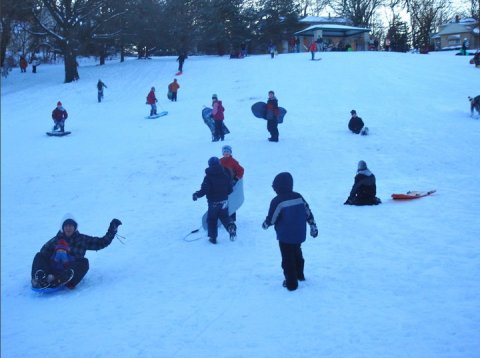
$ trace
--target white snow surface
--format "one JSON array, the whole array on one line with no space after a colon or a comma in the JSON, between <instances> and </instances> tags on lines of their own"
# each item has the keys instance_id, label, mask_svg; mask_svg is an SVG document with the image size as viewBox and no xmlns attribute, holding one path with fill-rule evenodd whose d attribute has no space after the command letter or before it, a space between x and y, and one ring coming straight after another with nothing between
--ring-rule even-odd
<instances>
[{"instance_id":1,"label":"white snow surface","mask_svg":"<svg viewBox=\"0 0 480 358\"><path fill-rule=\"evenodd\" d=\"M310 54L261 55L239 60L210 56L188 58L179 81L178 103L166 100L167 85L173 80L178 64L175 57L109 62L104 66L82 61L79 82L64 84L63 65L40 65L36 74L15 69L7 79L2 79L1 101L1 358L37 357L480 357L480 121L478 115L471 118L467 96L480 95L480 71L452 52L423 55L377 52L321 53L322 61L309 61ZM113 217L123 221L119 231L125 243L115 240L104 251L87 251L91 269L77 288L45 296L30 290L31 261L44 243L56 234L62 217L67 211L75 215L80 233L103 237ZM275 175L286 170L294 176L294 190L300 192L309 203L318 224L319 236L303 243L306 280L292 293L282 287L281 257L273 226L265 232L261 226L274 193L270 185ZM245 202L237 214L238 238L232 243L222 227L216 247L209 243L203 230L184 241L184 236L198 227L207 206L205 198L192 202L192 193L199 189L209 157L220 156L222 144L232 145L234 157L245 167ZM384 202L378 206L357 207L342 205L350 192L358 160L365 160L377 179L377 194ZM251 115L251 104L267 99L268 90L274 90L282 107L288 109L278 143L267 142L266 122ZM212 143L210 133L200 117L203 105L210 106L213 92L223 101L229 134L223 142ZM63 139L45 136L52 126L51 113L59 99L70 114L65 128L73 133ZM168 110L168 116L149 121L145 98L151 86L156 86L160 110ZM370 129L370 136L353 135L346 127L353 108ZM433 196L407 202L391 201L391 193L436 189ZM107 85L104 102L96 103L96 83L100 77Z\"/></svg>"}]
</instances>

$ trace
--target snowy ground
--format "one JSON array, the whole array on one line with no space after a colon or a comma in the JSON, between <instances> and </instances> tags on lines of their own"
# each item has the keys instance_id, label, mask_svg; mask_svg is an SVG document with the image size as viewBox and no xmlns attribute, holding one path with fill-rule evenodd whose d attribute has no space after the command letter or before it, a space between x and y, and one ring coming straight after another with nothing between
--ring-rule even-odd
<instances>
[{"instance_id":1,"label":"snowy ground","mask_svg":"<svg viewBox=\"0 0 480 358\"><path fill-rule=\"evenodd\" d=\"M79 82L65 85L62 65L39 65L37 74L13 72L1 85L1 357L6 358L29 357L343 357L480 357L480 189L480 119L470 118L468 96L480 95L479 70L468 64L468 59L447 52L422 55L375 52L352 53L323 53L323 61L309 62L309 54L282 55L272 60L266 55L237 60L214 57L191 57L185 62L177 104L166 101L166 89L178 67L174 57L108 63L105 67L82 62ZM209 132L199 116L203 105L210 105L211 94L216 92L226 108L226 123L231 131L224 142L232 146L234 156L245 168L245 203L238 212L238 239L232 243L223 229L217 246L210 245L202 232L200 241L186 242L182 237L200 226L200 218L206 209L205 198L193 203L190 195L199 188L209 156L220 155L222 143L211 143ZM116 240L106 250L87 253L91 270L76 290L45 296L30 291L30 268L34 254L55 234L66 211L75 214L81 233L102 236L114 216L124 221L118 232L127 238L125 246ZM313 210L320 232L318 239L309 238L303 246L307 279L294 293L283 289L280 255L273 228L263 232L261 226L274 193L270 186L275 174L290 170L295 180L294 189L303 194ZM384 204L374 207L344 207L359 160L364 159L377 177L378 194ZM266 122L252 116L249 108L255 101L265 100L269 90L274 89L281 105L288 110L278 144L267 142ZM52 127L50 113L60 99L70 114L65 127L73 133L65 138L49 138L44 133ZM170 115L154 120L143 119L150 112L144 101L151 86L156 86L160 110L168 110ZM371 131L368 137L353 135L346 129L350 110L355 108ZM437 189L436 195L411 202L390 201L391 192ZM96 102L96 82L100 77L107 85L104 103Z\"/></svg>"}]
</instances>

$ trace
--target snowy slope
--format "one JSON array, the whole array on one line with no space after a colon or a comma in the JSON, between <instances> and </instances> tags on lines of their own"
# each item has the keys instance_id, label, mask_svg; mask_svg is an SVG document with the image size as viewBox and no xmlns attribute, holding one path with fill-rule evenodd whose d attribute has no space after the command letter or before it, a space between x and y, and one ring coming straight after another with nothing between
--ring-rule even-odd
<instances>
[{"instance_id":1,"label":"snowy slope","mask_svg":"<svg viewBox=\"0 0 480 358\"><path fill-rule=\"evenodd\" d=\"M447 52L424 55L358 52L322 54L323 61L308 61L309 54L282 55L272 60L266 55L237 60L215 57L189 57L184 66L177 103L167 102L166 91L178 67L174 57L108 63L105 67L82 62L79 83L63 84L63 65L40 65L37 75L15 71L1 85L1 357L398 357L480 357L480 264L479 225L480 120L470 118L467 96L480 95L479 73L466 59ZM226 108L226 123L231 131L225 142L233 147L233 155L245 168L245 203L238 213L238 240L232 243L223 229L217 246L210 245L205 237L189 243L181 238L197 227L206 208L205 198L193 203L190 195L199 188L209 156L220 156L222 143L213 143L200 115L203 105L210 106L211 93L217 93ZM116 239L109 248L98 252L88 252L90 271L76 290L43 297L29 290L31 260L44 243L56 234L65 211L74 213L81 233L103 236L112 217L124 221L118 232L127 238L124 246ZM273 227L266 232L260 227L274 193L270 186L275 174L289 170L294 178L294 189L303 194L313 210L320 232L318 239L309 238L303 246L306 279L294 293L283 289L279 250ZM377 191L384 204L376 207L344 207L359 159L365 160L377 178ZM280 143L268 143L265 121L252 117L250 105L265 99L272 88L288 114L280 128ZM65 127L73 133L66 138L48 138L44 133L52 127L50 113L60 99L70 114ZM160 109L169 111L169 115L155 120L143 119L150 111L144 100L151 86L156 86ZM350 110L355 108L370 129L369 137L354 136L346 129ZM409 203L389 200L392 192L437 189L436 195ZM96 103L96 82L100 77L107 85L104 103Z\"/></svg>"}]
</instances>

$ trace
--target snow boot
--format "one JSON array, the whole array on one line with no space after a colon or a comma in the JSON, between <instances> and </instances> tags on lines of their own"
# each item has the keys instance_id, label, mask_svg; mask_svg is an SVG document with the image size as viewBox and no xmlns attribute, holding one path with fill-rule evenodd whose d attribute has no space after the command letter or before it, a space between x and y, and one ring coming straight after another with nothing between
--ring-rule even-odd
<instances>
[{"instance_id":1,"label":"snow boot","mask_svg":"<svg viewBox=\"0 0 480 358\"><path fill-rule=\"evenodd\" d=\"M228 227L228 232L230 236L230 240L233 241L236 239L236 227L235 223L230 223Z\"/></svg>"}]
</instances>

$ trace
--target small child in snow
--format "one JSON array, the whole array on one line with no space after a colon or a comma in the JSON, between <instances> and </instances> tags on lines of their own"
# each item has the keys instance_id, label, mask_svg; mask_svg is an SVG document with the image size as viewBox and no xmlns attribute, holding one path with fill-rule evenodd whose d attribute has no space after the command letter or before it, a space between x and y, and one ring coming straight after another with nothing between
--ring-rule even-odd
<instances>
[{"instance_id":1,"label":"small child in snow","mask_svg":"<svg viewBox=\"0 0 480 358\"><path fill-rule=\"evenodd\" d=\"M307 203L301 194L293 191L293 178L291 174L287 172L282 172L275 177L272 186L277 195L271 202L267 216L262 226L266 231L270 225L274 225L282 257L282 267L285 279L282 285L292 292L298 288L298 281L304 281L304 260L302 252L301 245L306 239L306 223L310 224L310 235L314 238L318 236L318 231L314 217Z\"/></svg>"}]
</instances>

